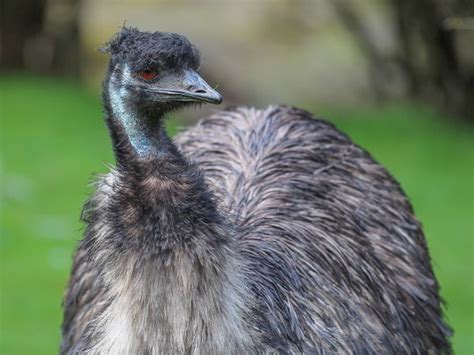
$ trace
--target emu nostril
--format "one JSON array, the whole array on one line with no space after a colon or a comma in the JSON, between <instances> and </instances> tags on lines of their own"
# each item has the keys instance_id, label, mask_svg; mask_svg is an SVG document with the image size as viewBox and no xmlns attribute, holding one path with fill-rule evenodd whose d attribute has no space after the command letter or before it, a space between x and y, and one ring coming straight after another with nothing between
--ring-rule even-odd
<instances>
[{"instance_id":1,"label":"emu nostril","mask_svg":"<svg viewBox=\"0 0 474 355\"><path fill-rule=\"evenodd\" d=\"M198 94L206 94L207 92L206 90L198 86L191 84L193 85L189 85L187 88L188 91Z\"/></svg>"},{"instance_id":2,"label":"emu nostril","mask_svg":"<svg viewBox=\"0 0 474 355\"><path fill-rule=\"evenodd\" d=\"M198 94L206 94L207 92L206 90L200 87L198 87L194 85L190 85L187 89L189 91Z\"/></svg>"}]
</instances>

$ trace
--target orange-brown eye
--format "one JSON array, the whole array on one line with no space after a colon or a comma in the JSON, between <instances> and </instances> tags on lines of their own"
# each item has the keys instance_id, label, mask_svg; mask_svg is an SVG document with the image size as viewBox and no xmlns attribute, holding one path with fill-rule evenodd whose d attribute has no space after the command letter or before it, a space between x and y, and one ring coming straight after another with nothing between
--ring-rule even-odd
<instances>
[{"instance_id":1,"label":"orange-brown eye","mask_svg":"<svg viewBox=\"0 0 474 355\"><path fill-rule=\"evenodd\" d=\"M138 72L138 75L143 79L147 81L149 81L155 79L158 75L158 74L155 70L151 69L146 69Z\"/></svg>"}]
</instances>

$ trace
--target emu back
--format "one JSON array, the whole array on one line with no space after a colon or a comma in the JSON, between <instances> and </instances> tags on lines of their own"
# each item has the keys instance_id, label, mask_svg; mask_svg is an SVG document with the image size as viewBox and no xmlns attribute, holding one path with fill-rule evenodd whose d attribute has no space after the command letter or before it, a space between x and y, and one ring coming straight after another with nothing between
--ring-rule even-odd
<instances>
[{"instance_id":1,"label":"emu back","mask_svg":"<svg viewBox=\"0 0 474 355\"><path fill-rule=\"evenodd\" d=\"M329 123L315 119L306 111L280 106L261 110L242 108L230 109L213 115L177 137L177 143L184 153L202 169L222 208L230 214L238 228L237 240L240 253L247 262L246 277L258 304L253 319L265 348L288 353L356 353L360 354L431 353L450 352L449 330L442 320L437 282L431 269L429 256L421 227L406 196L391 175L367 153Z\"/></svg>"}]
</instances>

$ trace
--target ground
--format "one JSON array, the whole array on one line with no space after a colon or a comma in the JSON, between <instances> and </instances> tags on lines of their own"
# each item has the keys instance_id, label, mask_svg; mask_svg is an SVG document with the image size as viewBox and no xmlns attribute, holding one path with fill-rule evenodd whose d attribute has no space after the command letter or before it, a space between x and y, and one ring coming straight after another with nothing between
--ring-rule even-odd
<instances>
[{"instance_id":1,"label":"ground","mask_svg":"<svg viewBox=\"0 0 474 355\"><path fill-rule=\"evenodd\" d=\"M101 118L101 109L97 94L85 91L70 83L48 79L12 76L0 78L1 152L0 168L2 184L0 238L1 251L0 298L1 313L0 354L56 354L60 342L61 300L70 268L74 247L81 236L79 217L81 207L91 190L92 173L101 173L107 171L106 165L112 161L107 132ZM473 299L473 193L474 141L472 128L449 125L448 120L428 109L405 104L376 109L351 111L338 109L316 109L309 107L315 114L330 119L388 168L401 183L414 205L416 213L424 226L435 271L442 287L441 292L447 303L446 318L456 332L452 340L457 354L474 354L472 335ZM170 119L169 126L174 131L176 119Z\"/></svg>"}]
</instances>

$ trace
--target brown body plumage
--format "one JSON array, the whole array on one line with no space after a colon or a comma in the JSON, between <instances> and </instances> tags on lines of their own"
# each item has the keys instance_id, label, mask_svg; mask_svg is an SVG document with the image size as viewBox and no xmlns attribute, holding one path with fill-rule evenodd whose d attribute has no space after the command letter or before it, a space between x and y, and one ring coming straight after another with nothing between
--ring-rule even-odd
<instances>
[{"instance_id":1,"label":"brown body plumage","mask_svg":"<svg viewBox=\"0 0 474 355\"><path fill-rule=\"evenodd\" d=\"M305 111L284 107L271 107L265 110L239 108L222 112L200 122L197 126L178 136L177 141L183 152L201 168L224 208L229 210L239 227L240 250L250 264L250 285L260 301L260 321L277 349L326 353L413 353L449 349L445 338L449 332L442 322L437 283L432 272L421 226L414 216L410 203L398 184L380 164L329 123L315 119Z\"/></svg>"},{"instance_id":2,"label":"brown body plumage","mask_svg":"<svg viewBox=\"0 0 474 355\"><path fill-rule=\"evenodd\" d=\"M449 329L442 320L438 285L433 275L423 233L407 198L396 181L368 154L330 124L314 118L306 111L280 106L260 110L242 108L228 109L203 120L176 138L176 146L163 132L156 141L159 154L139 155L127 130L117 123L120 111L114 105L113 86L103 97L118 164L117 168L99 181L97 191L87 205L83 216L87 230L76 254L65 306L62 353L225 354L237 353L375 354L450 353ZM106 84L120 73L111 64Z\"/></svg>"}]
</instances>

